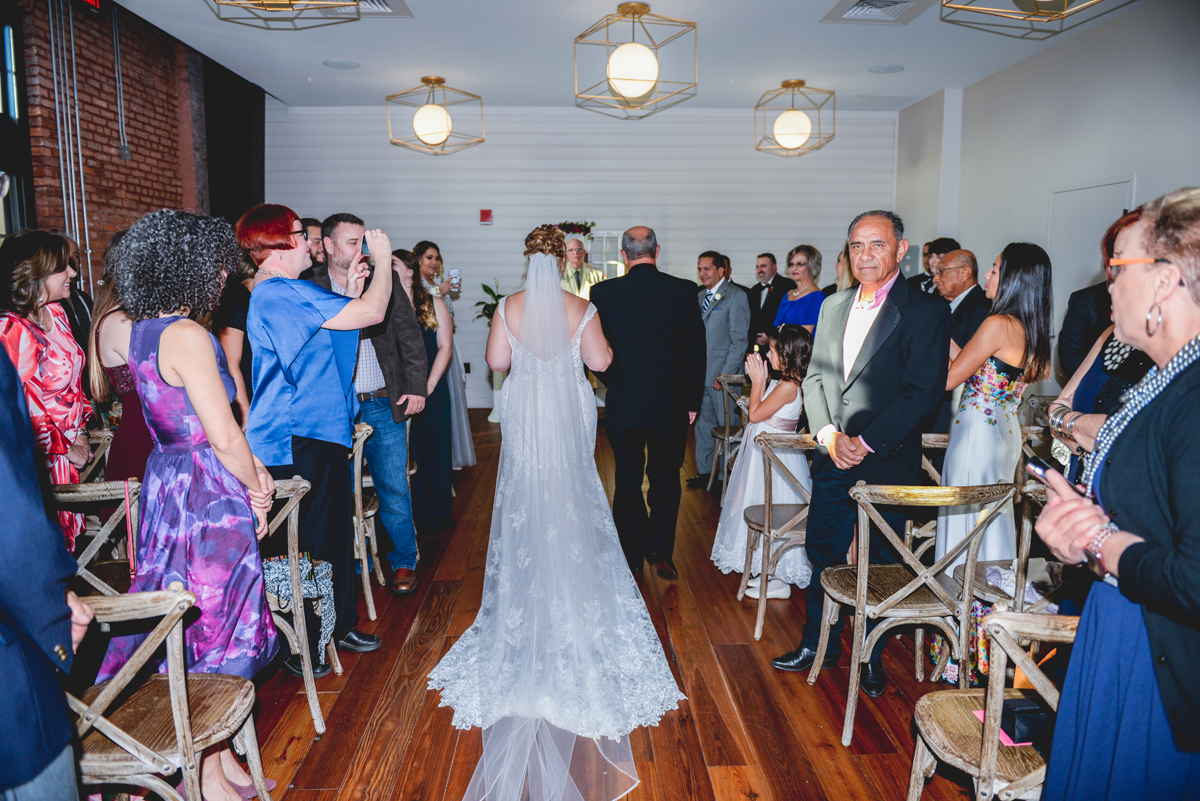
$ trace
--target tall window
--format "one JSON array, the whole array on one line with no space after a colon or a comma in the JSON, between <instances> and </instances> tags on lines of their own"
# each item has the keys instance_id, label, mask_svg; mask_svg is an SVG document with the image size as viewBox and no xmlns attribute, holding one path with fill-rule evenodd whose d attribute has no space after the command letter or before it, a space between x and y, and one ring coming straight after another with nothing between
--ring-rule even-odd
<instances>
[{"instance_id":1,"label":"tall window","mask_svg":"<svg viewBox=\"0 0 1200 801\"><path fill-rule=\"evenodd\" d=\"M4 49L0 58L3 69L0 79L0 172L4 173L0 180L7 186L7 192L0 202L0 239L35 225L32 185L32 155L26 107L23 49L22 20L18 5L0 3L0 45Z\"/></svg>"},{"instance_id":2,"label":"tall window","mask_svg":"<svg viewBox=\"0 0 1200 801\"><path fill-rule=\"evenodd\" d=\"M4 25L3 34L4 62L5 69L4 76L4 88L0 110L4 113L15 123L20 121L20 105L18 95L18 76L16 66L15 40L13 24Z\"/></svg>"}]
</instances>

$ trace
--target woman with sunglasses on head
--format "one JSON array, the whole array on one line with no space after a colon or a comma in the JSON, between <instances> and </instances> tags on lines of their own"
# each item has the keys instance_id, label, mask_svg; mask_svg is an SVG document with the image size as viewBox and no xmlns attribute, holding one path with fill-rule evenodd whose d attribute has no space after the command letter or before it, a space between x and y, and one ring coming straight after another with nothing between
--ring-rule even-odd
<instances>
[{"instance_id":1,"label":"woman with sunglasses on head","mask_svg":"<svg viewBox=\"0 0 1200 801\"><path fill-rule=\"evenodd\" d=\"M1072 482L1094 448L1096 436L1107 417L1122 406L1125 393L1142 379L1153 365L1149 357L1139 350L1118 340L1110 325L1099 337L1075 373L1048 410L1051 434L1068 449L1071 455L1066 475ZM1124 249L1128 240L1129 230L1141 218L1142 208L1125 214L1110 227L1102 239L1101 250L1110 282L1114 270L1121 269L1110 264L1115 252Z\"/></svg>"},{"instance_id":2,"label":"woman with sunglasses on head","mask_svg":"<svg viewBox=\"0 0 1200 801\"><path fill-rule=\"evenodd\" d=\"M1195 483L1200 471L1200 421L1195 412L1200 391L1200 188L1175 191L1147 204L1110 261L1115 338L1148 354L1155 367L1130 391L1125 404L1106 419L1097 436L1094 453L1079 479L1082 491L1053 470L1047 473L1048 499L1035 528L1057 558L1068 564L1086 563L1104 581L1094 584L1081 616L1058 707L1043 798L1068 801L1088 799L1188 799L1200 797L1200 701L1195 682L1200 654L1200 496Z\"/></svg>"}]
</instances>

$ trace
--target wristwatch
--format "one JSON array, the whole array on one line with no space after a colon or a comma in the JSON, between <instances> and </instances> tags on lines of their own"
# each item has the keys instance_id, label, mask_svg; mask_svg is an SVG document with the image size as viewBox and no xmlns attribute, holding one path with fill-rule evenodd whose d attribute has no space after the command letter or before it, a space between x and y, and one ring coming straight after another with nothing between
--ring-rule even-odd
<instances>
[{"instance_id":1,"label":"wristwatch","mask_svg":"<svg viewBox=\"0 0 1200 801\"><path fill-rule=\"evenodd\" d=\"M1115 523L1109 522L1099 528L1096 534L1083 550L1085 562L1090 570L1105 582L1117 586L1117 580L1105 566L1102 554L1102 547L1106 540L1119 529Z\"/></svg>"}]
</instances>

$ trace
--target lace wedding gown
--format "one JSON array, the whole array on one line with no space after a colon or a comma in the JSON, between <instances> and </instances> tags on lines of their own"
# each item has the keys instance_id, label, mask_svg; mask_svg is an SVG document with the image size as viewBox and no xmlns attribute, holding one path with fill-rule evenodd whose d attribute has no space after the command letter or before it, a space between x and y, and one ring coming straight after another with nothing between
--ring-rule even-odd
<instances>
[{"instance_id":1,"label":"lace wedding gown","mask_svg":"<svg viewBox=\"0 0 1200 801\"><path fill-rule=\"evenodd\" d=\"M453 707L456 728L483 727L483 753L464 798L470 801L610 801L631 791L638 784L628 735L635 727L653 725L682 699L643 601L624 558L606 496L595 466L596 408L580 355L580 335L596 310L590 305L574 335L567 329L556 259L536 253L531 259L522 324L517 332L509 327L502 299L495 324L502 324L512 350L511 369L501 394L502 444L482 600L477 618L429 675L429 687L441 690L442 704Z\"/></svg>"}]
</instances>

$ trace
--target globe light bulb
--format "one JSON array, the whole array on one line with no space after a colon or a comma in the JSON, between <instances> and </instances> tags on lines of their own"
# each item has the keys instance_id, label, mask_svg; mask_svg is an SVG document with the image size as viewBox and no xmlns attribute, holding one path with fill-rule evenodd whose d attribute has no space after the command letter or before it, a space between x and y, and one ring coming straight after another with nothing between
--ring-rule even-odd
<instances>
[{"instance_id":1,"label":"globe light bulb","mask_svg":"<svg viewBox=\"0 0 1200 801\"><path fill-rule=\"evenodd\" d=\"M429 146L437 146L443 144L450 136L452 129L452 123L450 115L444 107L434 104L427 104L420 107L413 116L413 126L414 132L420 141Z\"/></svg>"},{"instance_id":2,"label":"globe light bulb","mask_svg":"<svg viewBox=\"0 0 1200 801\"><path fill-rule=\"evenodd\" d=\"M659 66L654 52L644 45L630 42L622 45L613 52L608 61L607 70L607 77L614 91L624 98L635 98L644 96L653 90L658 78Z\"/></svg>"},{"instance_id":3,"label":"globe light bulb","mask_svg":"<svg viewBox=\"0 0 1200 801\"><path fill-rule=\"evenodd\" d=\"M773 137L780 146L787 150L794 150L803 146L808 140L812 131L812 122L806 113L797 109L791 109L780 114L776 119L773 126Z\"/></svg>"}]
</instances>

